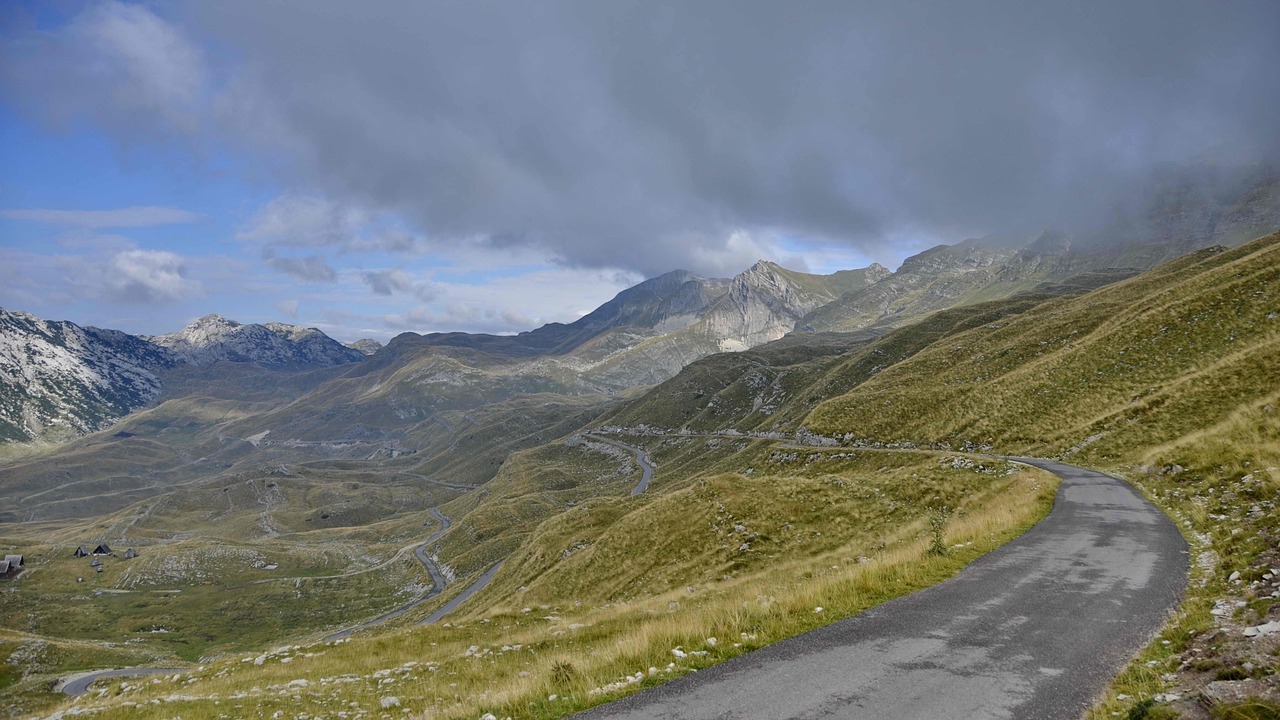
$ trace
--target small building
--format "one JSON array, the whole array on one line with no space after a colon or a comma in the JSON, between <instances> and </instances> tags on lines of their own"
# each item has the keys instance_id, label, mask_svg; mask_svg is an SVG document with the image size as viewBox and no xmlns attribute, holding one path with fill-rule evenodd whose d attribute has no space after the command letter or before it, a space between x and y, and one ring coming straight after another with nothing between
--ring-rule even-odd
<instances>
[{"instance_id":1,"label":"small building","mask_svg":"<svg viewBox=\"0 0 1280 720\"><path fill-rule=\"evenodd\" d=\"M113 555L114 553L105 542L98 545L95 549L92 554L95 555Z\"/></svg>"},{"instance_id":2,"label":"small building","mask_svg":"<svg viewBox=\"0 0 1280 720\"><path fill-rule=\"evenodd\" d=\"M130 548L126 550L124 555L124 559L131 559L136 557L137 553L134 548Z\"/></svg>"},{"instance_id":3,"label":"small building","mask_svg":"<svg viewBox=\"0 0 1280 720\"><path fill-rule=\"evenodd\" d=\"M18 554L9 554L0 559L0 577L8 577L17 575L24 566L24 559L22 555Z\"/></svg>"},{"instance_id":4,"label":"small building","mask_svg":"<svg viewBox=\"0 0 1280 720\"><path fill-rule=\"evenodd\" d=\"M82 557L86 557L90 554L85 550L84 546L78 546L73 556L78 558Z\"/></svg>"}]
</instances>

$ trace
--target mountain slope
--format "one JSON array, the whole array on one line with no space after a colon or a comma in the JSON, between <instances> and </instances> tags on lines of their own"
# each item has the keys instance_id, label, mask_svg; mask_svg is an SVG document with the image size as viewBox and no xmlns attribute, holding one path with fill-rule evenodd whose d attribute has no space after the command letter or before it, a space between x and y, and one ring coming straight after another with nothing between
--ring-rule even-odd
<instances>
[{"instance_id":1,"label":"mountain slope","mask_svg":"<svg viewBox=\"0 0 1280 720\"><path fill-rule=\"evenodd\" d=\"M183 361L195 365L207 365L218 361L251 362L269 365L314 367L356 362L364 358L365 354L357 349L346 347L313 328L305 328L281 323L243 324L212 314L196 320L179 332L148 338L151 342L170 350Z\"/></svg>"},{"instance_id":2,"label":"mountain slope","mask_svg":"<svg viewBox=\"0 0 1280 720\"><path fill-rule=\"evenodd\" d=\"M0 309L0 441L27 441L41 439L63 439L106 427L116 418L150 402L159 394L162 385L155 372L174 365L176 360L172 353L138 338L116 331L81 327L69 322L44 321L30 314Z\"/></svg>"},{"instance_id":3,"label":"mountain slope","mask_svg":"<svg viewBox=\"0 0 1280 720\"><path fill-rule=\"evenodd\" d=\"M245 372L230 372L214 367L215 363L249 364L295 372L324 368L364 359L362 351L342 346L318 330L277 323L245 326L212 314L197 321L178 333L152 338L133 336L119 331L77 326L73 323L45 321L26 313L0 309L0 442L62 441L107 427L121 417L157 399L167 384L188 388L202 384L239 383L246 377Z\"/></svg>"},{"instance_id":4,"label":"mountain slope","mask_svg":"<svg viewBox=\"0 0 1280 720\"><path fill-rule=\"evenodd\" d=\"M845 396L826 401L807 420L818 432L930 442L993 443L1041 452L1063 452L1087 440L1093 454L1134 444L1142 436L1159 437L1158 426L1173 437L1211 423L1223 413L1276 391L1264 378L1280 376L1280 236L1272 235L1234 250L1219 247L1203 250L1131 279L1078 298L1045 304L1010 322L977 328L874 376Z\"/></svg>"},{"instance_id":5,"label":"mountain slope","mask_svg":"<svg viewBox=\"0 0 1280 720\"><path fill-rule=\"evenodd\" d=\"M777 339L793 329L800 318L846 294L872 285L890 276L890 271L877 263L863 269L837 272L831 275L814 275L790 271L772 262L760 261L734 279L728 293L707 310L699 329L710 337L719 340L721 350L740 350Z\"/></svg>"}]
</instances>

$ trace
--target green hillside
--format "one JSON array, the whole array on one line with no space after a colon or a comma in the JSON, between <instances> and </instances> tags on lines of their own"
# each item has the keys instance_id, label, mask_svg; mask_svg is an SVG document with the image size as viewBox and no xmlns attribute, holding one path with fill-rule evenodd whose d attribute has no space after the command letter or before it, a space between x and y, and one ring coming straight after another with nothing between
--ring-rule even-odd
<instances>
[{"instance_id":1,"label":"green hillside","mask_svg":"<svg viewBox=\"0 0 1280 720\"><path fill-rule=\"evenodd\" d=\"M375 709L391 672L403 707L435 717L554 717L651 685L939 581L1015 535L1048 510L1052 480L989 454L1054 456L1128 477L1180 523L1196 552L1194 584L1183 610L1095 711L1096 720L1127 714L1160 691L1194 694L1208 680L1268 678L1277 660L1240 631L1280 616L1270 569L1280 565L1280 415L1280 234L1233 249L1208 248L1126 280L1127 271L1093 271L1033 287L1009 298L944 309L901 328L850 333L796 333L750 351L706 356L655 388L620 401L593 395L532 394L475 407L443 406L422 417L398 418L387 382L409 387L405 366L373 364L332 384L351 402L321 407L314 395L268 413L246 412L232 400L170 402L121 423L137 435L120 442L74 444L81 467L106 458L120 466L97 492L133 498L106 519L22 530L41 533L39 598L25 598L29 622L14 631L88 635L104 643L131 637L160 657L191 658L197 651L218 654L192 677L201 694L145 710L133 705L172 694L173 686L115 683L94 702L106 717L217 717L231 703L319 715L334 705ZM183 594L145 605L172 626L170 635L151 639L129 614L143 598L114 594L83 616L56 612L83 600L61 553L96 524L110 532L158 541L145 568L209 566L219 578L162 577L146 587ZM437 525L426 510L436 506L454 521L436 551L456 579L442 595L392 622L336 645L313 642L325 633L396 606L425 575L403 552ZM491 584L439 627L413 626L500 560L504 564ZM657 469L646 494L629 496L641 473L631 454L582 429L641 447ZM298 584L252 584L251 553L269 553ZM263 650L268 635L303 645L260 667L228 653ZM251 626L199 633L198 618L211 609L255 619ZM177 474L159 479L132 471L145 452ZM179 473L184 460L227 465L210 478ZM326 686L325 692L282 695L271 687L299 680ZM264 535L259 500L270 489L281 496ZM78 501L65 489L42 501L59 507ZM32 673L12 685L26 693L47 674ZM431 355L431 363L476 352L457 348ZM32 472L13 479L34 486L49 475ZM700 652L671 663L674 647ZM824 446L805 446L805 432L818 433ZM379 426L398 428L393 439L380 437ZM935 538L930 521L949 516ZM187 482L177 494L157 484ZM353 425L367 434L334 436Z\"/></svg>"},{"instance_id":2,"label":"green hillside","mask_svg":"<svg viewBox=\"0 0 1280 720\"><path fill-rule=\"evenodd\" d=\"M813 431L873 442L909 442L920 446L991 447L994 452L1048 455L1108 470L1129 479L1180 523L1194 549L1193 582L1181 614L1117 682L1114 695L1090 716L1098 720L1134 710L1136 702L1166 691L1179 698L1160 711L1171 717L1194 711L1194 700L1211 681L1244 682L1242 694L1261 692L1264 686L1247 684L1277 672L1276 656L1244 630L1280 619L1280 592L1274 568L1280 565L1280 355L1280 235L1270 235L1233 250L1210 248L1176 260L1153 271L1077 299L1049 302L1008 320L979 327L936 344L817 407L805 421ZM1261 711L1277 712L1273 701Z\"/></svg>"}]
</instances>

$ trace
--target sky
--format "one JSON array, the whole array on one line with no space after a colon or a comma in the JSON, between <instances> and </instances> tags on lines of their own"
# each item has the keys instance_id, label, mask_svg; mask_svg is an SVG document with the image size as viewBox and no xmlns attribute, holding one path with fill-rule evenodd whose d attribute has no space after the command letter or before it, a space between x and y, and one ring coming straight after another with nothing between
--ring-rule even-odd
<instances>
[{"instance_id":1,"label":"sky","mask_svg":"<svg viewBox=\"0 0 1280 720\"><path fill-rule=\"evenodd\" d=\"M1074 3L700 0L694 3L603 0L520 2L397 0L100 2L0 0L0 307L142 334L168 333L212 312L244 322L282 321L320 328L339 340L433 331L518 332L552 321L571 322L634 283L677 268L727 278L761 258L821 274L879 262L891 267L926 247L991 234L1079 228L1108 211L1126 186L1161 163L1252 162L1280 157L1280 6L1271 0Z\"/></svg>"}]
</instances>

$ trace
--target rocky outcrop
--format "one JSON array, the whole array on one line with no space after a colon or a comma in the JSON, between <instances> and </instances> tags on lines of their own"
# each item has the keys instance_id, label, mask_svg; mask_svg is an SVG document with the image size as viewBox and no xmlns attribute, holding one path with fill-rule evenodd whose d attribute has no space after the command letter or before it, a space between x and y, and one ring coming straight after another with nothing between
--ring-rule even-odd
<instances>
[{"instance_id":1,"label":"rocky outcrop","mask_svg":"<svg viewBox=\"0 0 1280 720\"><path fill-rule=\"evenodd\" d=\"M371 338L364 338L342 344L346 347L359 351L365 356L369 356L374 354L383 347L383 343Z\"/></svg>"},{"instance_id":2,"label":"rocky outcrop","mask_svg":"<svg viewBox=\"0 0 1280 720\"><path fill-rule=\"evenodd\" d=\"M27 313L0 309L0 441L61 440L102 429L119 417L154 400L162 388L155 371L177 364L174 354L140 338L117 331L78 326L69 322L46 321Z\"/></svg>"},{"instance_id":3,"label":"rocky outcrop","mask_svg":"<svg viewBox=\"0 0 1280 720\"><path fill-rule=\"evenodd\" d=\"M365 355L362 351L344 346L316 329L278 323L258 324L241 324L212 313L195 321L179 332L150 338L151 342L169 349L182 361L196 365L207 365L219 361L252 362L270 366L305 366L320 367L360 361Z\"/></svg>"},{"instance_id":4,"label":"rocky outcrop","mask_svg":"<svg viewBox=\"0 0 1280 720\"><path fill-rule=\"evenodd\" d=\"M846 293L868 287L891 275L890 271L877 263L859 270L844 271L830 275L812 275L788 270L774 263L762 260L734 278L728 292L704 314L703 321L705 334L718 341L723 350L741 350L778 339L795 328L797 321L810 312L835 300Z\"/></svg>"}]
</instances>

